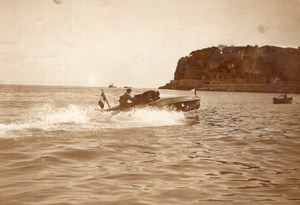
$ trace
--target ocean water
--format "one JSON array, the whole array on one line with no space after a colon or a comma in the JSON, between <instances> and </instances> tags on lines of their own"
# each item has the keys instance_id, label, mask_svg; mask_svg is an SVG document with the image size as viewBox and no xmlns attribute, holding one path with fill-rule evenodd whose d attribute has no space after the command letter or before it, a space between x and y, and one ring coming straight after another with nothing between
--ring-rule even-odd
<instances>
[{"instance_id":1,"label":"ocean water","mask_svg":"<svg viewBox=\"0 0 300 205\"><path fill-rule=\"evenodd\" d=\"M188 114L167 110L144 108L121 113L102 112L97 105L101 88L75 87L19 86L8 86L0 85L0 204L127 204L131 205L138 204L150 205L167 204L300 204L300 95L292 94L295 103L283 105L274 105L271 99L279 94L224 92L197 92L201 99L201 106L199 110ZM112 89L104 88L107 97L111 106L117 104L118 97L125 91L121 88ZM161 97L168 96L191 95L191 91L160 90ZM133 89L133 94L139 94L147 89Z\"/></svg>"}]
</instances>

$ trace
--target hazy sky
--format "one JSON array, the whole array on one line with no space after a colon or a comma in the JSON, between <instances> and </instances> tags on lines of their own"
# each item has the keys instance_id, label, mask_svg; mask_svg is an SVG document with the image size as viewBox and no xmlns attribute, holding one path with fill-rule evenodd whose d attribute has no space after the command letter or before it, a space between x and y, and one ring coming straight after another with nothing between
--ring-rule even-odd
<instances>
[{"instance_id":1,"label":"hazy sky","mask_svg":"<svg viewBox=\"0 0 300 205\"><path fill-rule=\"evenodd\" d=\"M297 48L300 44L300 0L0 0L0 84L22 84L96 86L108 86L111 82L120 87L126 86L154 88L164 85L173 79L177 63L180 57L187 56L191 51L221 44L241 46L252 45L270 45Z\"/></svg>"}]
</instances>

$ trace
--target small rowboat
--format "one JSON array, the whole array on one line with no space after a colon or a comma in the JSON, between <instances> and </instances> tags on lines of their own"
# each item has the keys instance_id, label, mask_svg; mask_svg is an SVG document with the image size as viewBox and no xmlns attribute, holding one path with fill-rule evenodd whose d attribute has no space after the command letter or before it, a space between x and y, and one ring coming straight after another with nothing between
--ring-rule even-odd
<instances>
[{"instance_id":1,"label":"small rowboat","mask_svg":"<svg viewBox=\"0 0 300 205\"><path fill-rule=\"evenodd\" d=\"M276 104L288 104L292 103L293 99L292 97L287 97L286 95L282 95L278 97L274 97L273 99L273 103Z\"/></svg>"}]
</instances>

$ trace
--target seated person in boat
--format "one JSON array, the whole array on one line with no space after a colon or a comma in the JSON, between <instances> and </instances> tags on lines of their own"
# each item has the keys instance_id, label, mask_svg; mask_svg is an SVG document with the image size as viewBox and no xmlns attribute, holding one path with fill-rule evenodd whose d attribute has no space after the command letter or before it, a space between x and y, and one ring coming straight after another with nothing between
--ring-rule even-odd
<instances>
[{"instance_id":1,"label":"seated person in boat","mask_svg":"<svg viewBox=\"0 0 300 205\"><path fill-rule=\"evenodd\" d=\"M281 95L277 98L283 98L287 99L287 94L286 93L283 95Z\"/></svg>"},{"instance_id":2,"label":"seated person in boat","mask_svg":"<svg viewBox=\"0 0 300 205\"><path fill-rule=\"evenodd\" d=\"M130 94L132 90L130 89L132 88L127 88L125 93L121 96L120 97L119 102L121 107L131 107L129 106L133 105L134 101L134 99Z\"/></svg>"}]
</instances>

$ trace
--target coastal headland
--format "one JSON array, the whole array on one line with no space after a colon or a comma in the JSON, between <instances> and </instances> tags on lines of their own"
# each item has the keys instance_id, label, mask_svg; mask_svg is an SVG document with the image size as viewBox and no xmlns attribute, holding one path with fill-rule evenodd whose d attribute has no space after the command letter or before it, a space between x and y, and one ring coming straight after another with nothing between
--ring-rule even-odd
<instances>
[{"instance_id":1,"label":"coastal headland","mask_svg":"<svg viewBox=\"0 0 300 205\"><path fill-rule=\"evenodd\" d=\"M177 64L173 80L159 88L164 89L180 89L184 90L194 88L198 90L221 91L254 92L295 93L300 93L300 47L296 48L284 48L272 46L264 46L260 47L256 46L230 46L220 45L217 47L212 47L194 51L187 56L180 58Z\"/></svg>"}]
</instances>

